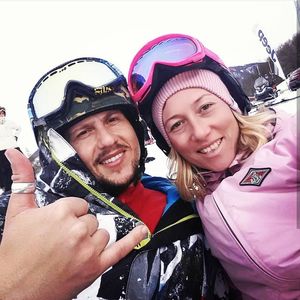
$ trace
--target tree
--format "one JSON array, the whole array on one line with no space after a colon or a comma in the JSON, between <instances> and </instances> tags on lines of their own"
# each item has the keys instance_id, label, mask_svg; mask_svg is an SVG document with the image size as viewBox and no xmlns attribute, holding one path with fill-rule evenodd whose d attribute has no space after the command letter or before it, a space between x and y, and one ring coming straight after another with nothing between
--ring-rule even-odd
<instances>
[{"instance_id":1,"label":"tree","mask_svg":"<svg viewBox=\"0 0 300 300\"><path fill-rule=\"evenodd\" d=\"M289 40L283 44L279 46L276 52L277 56L282 67L283 71L286 76L293 71L299 67L300 67L300 52L296 50L300 48L300 33L298 32Z\"/></svg>"}]
</instances>

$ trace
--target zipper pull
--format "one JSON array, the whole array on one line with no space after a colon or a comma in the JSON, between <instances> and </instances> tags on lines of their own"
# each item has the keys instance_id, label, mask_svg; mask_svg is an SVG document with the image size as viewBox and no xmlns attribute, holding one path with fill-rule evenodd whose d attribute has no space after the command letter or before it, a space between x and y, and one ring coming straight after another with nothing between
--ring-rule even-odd
<instances>
[{"instance_id":1,"label":"zipper pull","mask_svg":"<svg viewBox=\"0 0 300 300\"><path fill-rule=\"evenodd\" d=\"M138 250L142 248L148 244L150 242L151 238L151 233L149 229L148 231L148 236L139 243L133 248L136 250Z\"/></svg>"}]
</instances>

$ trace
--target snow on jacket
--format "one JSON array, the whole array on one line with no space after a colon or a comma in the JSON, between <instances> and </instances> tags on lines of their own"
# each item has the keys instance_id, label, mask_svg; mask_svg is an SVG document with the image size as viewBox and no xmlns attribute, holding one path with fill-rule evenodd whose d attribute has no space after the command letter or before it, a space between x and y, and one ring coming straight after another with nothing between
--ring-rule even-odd
<instances>
[{"instance_id":1,"label":"snow on jacket","mask_svg":"<svg viewBox=\"0 0 300 300\"><path fill-rule=\"evenodd\" d=\"M157 190L167 194L167 204L163 215L148 244L143 247L136 249L102 275L88 288L80 293L76 299L132 299L136 300L159 299L231 299L227 285L226 277L222 269L207 247L204 238L200 219L191 204L180 199L176 189L166 179L146 176L141 180L145 187ZM62 197L71 196L82 197L89 202L90 212L105 220L107 225L111 223L111 227L106 228L117 240L121 238L141 222L134 212L119 200L104 193L94 177L86 168L72 147L54 131L50 129L47 140L40 143L40 159L42 170L37 179L38 186L37 199L40 205L46 205ZM0 198L0 205L7 206L7 199ZM4 211L2 207L2 223Z\"/></svg>"},{"instance_id":2,"label":"snow on jacket","mask_svg":"<svg viewBox=\"0 0 300 300\"><path fill-rule=\"evenodd\" d=\"M20 131L20 126L19 126L14 122L5 118L1 119L0 120L0 151L3 150L10 148L16 148L18 147L17 143L17 139L19 135Z\"/></svg>"},{"instance_id":3,"label":"snow on jacket","mask_svg":"<svg viewBox=\"0 0 300 300\"><path fill-rule=\"evenodd\" d=\"M300 206L297 202L297 193L299 197L299 158L297 150L297 137L296 116L290 116L279 113L274 130L274 138L255 152L241 164L234 165L223 173L212 173L207 185L214 191L202 201L197 201L197 207L203 223L205 234L213 253L219 260L237 287L243 292L244 299L283 300L300 299Z\"/></svg>"}]
</instances>

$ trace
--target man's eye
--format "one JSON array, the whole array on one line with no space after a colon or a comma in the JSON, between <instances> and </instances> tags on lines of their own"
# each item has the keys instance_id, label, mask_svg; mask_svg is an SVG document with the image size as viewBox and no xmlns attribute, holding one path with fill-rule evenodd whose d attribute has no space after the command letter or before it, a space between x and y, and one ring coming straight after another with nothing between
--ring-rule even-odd
<instances>
[{"instance_id":1,"label":"man's eye","mask_svg":"<svg viewBox=\"0 0 300 300\"><path fill-rule=\"evenodd\" d=\"M110 117L108 120L109 123L112 123L116 121L118 119L115 117Z\"/></svg>"},{"instance_id":2,"label":"man's eye","mask_svg":"<svg viewBox=\"0 0 300 300\"><path fill-rule=\"evenodd\" d=\"M120 121L120 119L118 115L116 114L112 115L107 119L109 120L107 120L109 124L115 124Z\"/></svg>"},{"instance_id":3,"label":"man's eye","mask_svg":"<svg viewBox=\"0 0 300 300\"><path fill-rule=\"evenodd\" d=\"M77 138L84 137L88 132L88 130L81 130L83 131L79 131L76 135Z\"/></svg>"}]
</instances>

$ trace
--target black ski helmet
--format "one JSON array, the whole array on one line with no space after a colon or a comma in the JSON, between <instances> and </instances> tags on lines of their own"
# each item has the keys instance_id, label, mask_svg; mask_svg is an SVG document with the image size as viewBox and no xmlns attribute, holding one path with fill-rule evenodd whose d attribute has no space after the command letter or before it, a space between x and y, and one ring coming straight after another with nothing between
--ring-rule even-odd
<instances>
[{"instance_id":1,"label":"black ski helmet","mask_svg":"<svg viewBox=\"0 0 300 300\"><path fill-rule=\"evenodd\" d=\"M137 107L130 97L128 92L126 79L123 75L114 65L103 59L91 57L84 57L68 61L47 72L36 84L30 94L28 105L28 112L35 135L36 140L38 144L50 127L62 134L68 128L79 121L93 114L104 111L114 109L119 109L125 116L131 124L136 133L140 146L141 151L140 164L140 174L144 172L147 153L144 142L144 133Z\"/></svg>"}]
</instances>

